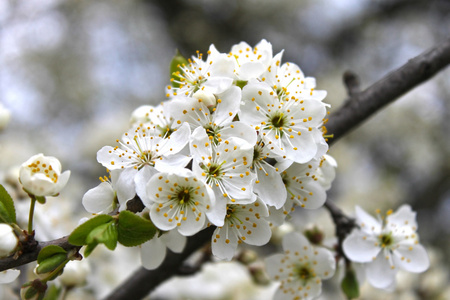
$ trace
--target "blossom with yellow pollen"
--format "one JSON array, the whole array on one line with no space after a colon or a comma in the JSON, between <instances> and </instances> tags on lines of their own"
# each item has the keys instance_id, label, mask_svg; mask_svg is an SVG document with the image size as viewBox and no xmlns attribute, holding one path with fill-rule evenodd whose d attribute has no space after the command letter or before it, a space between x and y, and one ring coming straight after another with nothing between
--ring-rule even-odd
<instances>
[{"instance_id":1,"label":"blossom with yellow pollen","mask_svg":"<svg viewBox=\"0 0 450 300\"><path fill-rule=\"evenodd\" d=\"M41 153L33 156L24 163L22 165L19 172L19 179L24 189L29 193L36 196L56 196L64 188L70 176L70 171L61 172L61 164L57 158L49 156L45 156Z\"/></svg>"}]
</instances>

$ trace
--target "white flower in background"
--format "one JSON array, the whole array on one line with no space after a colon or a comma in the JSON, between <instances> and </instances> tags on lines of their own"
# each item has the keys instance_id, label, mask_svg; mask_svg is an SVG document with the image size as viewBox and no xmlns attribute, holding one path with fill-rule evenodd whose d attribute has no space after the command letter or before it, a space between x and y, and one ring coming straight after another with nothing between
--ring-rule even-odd
<instances>
[{"instance_id":1,"label":"white flower in background","mask_svg":"<svg viewBox=\"0 0 450 300\"><path fill-rule=\"evenodd\" d=\"M251 144L255 144L256 140L256 131L248 125L242 122L232 122L239 110L241 97L241 89L237 87L232 87L217 96L216 104L212 107L208 107L209 99L205 104L205 99L193 97L176 97L170 100L168 104L168 109L176 122L180 124L186 122L190 124L192 132L199 127L203 127L214 143L216 144L230 137L238 137L246 140Z\"/></svg>"},{"instance_id":2,"label":"white flower in background","mask_svg":"<svg viewBox=\"0 0 450 300\"><path fill-rule=\"evenodd\" d=\"M158 171L168 171L183 167L189 162L190 158L185 155L177 154L184 148L188 141L190 136L189 124L185 123L166 138L151 135L155 127L150 126L146 127L139 126L130 130L124 134L121 141L117 140L119 146L114 147L106 146L99 150L97 154L97 160L105 167L110 170L122 170L117 180L115 185L119 202L123 203L132 198L137 193L139 197L145 198L145 183Z\"/></svg>"},{"instance_id":3,"label":"white flower in background","mask_svg":"<svg viewBox=\"0 0 450 300\"><path fill-rule=\"evenodd\" d=\"M265 244L270 240L271 234L270 226L264 217L268 217L268 211L266 205L258 199L254 203L242 205L228 205L224 225L221 227L217 227L212 236L212 253L217 257L221 259L231 260L234 255L238 245L243 242L251 245L260 246Z\"/></svg>"},{"instance_id":4,"label":"white flower in background","mask_svg":"<svg viewBox=\"0 0 450 300\"><path fill-rule=\"evenodd\" d=\"M262 139L262 134L258 135L258 140L254 148L252 168L256 175L256 179L254 187L255 192L263 202L267 205L273 206L277 209L281 208L285 204L287 193L286 188L278 169L266 162L265 159L271 156L270 152L267 148L267 144L264 143Z\"/></svg>"},{"instance_id":5,"label":"white flower in background","mask_svg":"<svg viewBox=\"0 0 450 300\"><path fill-rule=\"evenodd\" d=\"M70 176L70 171L61 172L61 163L55 157L45 156L41 153L33 156L24 163L21 166L19 173L19 178L23 187L27 192L36 196L55 196L64 188Z\"/></svg>"},{"instance_id":6,"label":"white flower in background","mask_svg":"<svg viewBox=\"0 0 450 300\"><path fill-rule=\"evenodd\" d=\"M315 173L317 180L322 187L326 190L330 189L333 181L334 181L336 173L337 163L335 159L332 156L328 155L324 155L320 160L319 166L316 171Z\"/></svg>"},{"instance_id":7,"label":"white flower in background","mask_svg":"<svg viewBox=\"0 0 450 300\"><path fill-rule=\"evenodd\" d=\"M168 248L172 251L176 253L181 253L186 245L187 238L179 233L177 230L173 230L166 232L162 233L161 235L157 232L153 238L140 246L141 250L141 261L144 268L151 270L155 269L163 262L166 255L166 248Z\"/></svg>"},{"instance_id":8,"label":"white flower in background","mask_svg":"<svg viewBox=\"0 0 450 300\"><path fill-rule=\"evenodd\" d=\"M172 230L176 228L181 235L190 236L198 232L203 229L207 218L214 224L219 225L223 225L223 216L216 219L214 217L213 211L215 200L213 191L202 181L196 178L193 172L187 169L181 169L174 173L159 173L154 175L146 185L147 195L150 201L142 201L150 210L150 217L155 226L164 231Z\"/></svg>"},{"instance_id":9,"label":"white flower in background","mask_svg":"<svg viewBox=\"0 0 450 300\"><path fill-rule=\"evenodd\" d=\"M131 126L136 127L140 126L144 127L149 125L154 128L154 132L157 136L165 138L169 136L174 132L176 128L180 127L181 123L179 124L173 122L174 120L167 110L167 106L163 102L155 107L148 105L141 106L134 110L131 117L130 122Z\"/></svg>"},{"instance_id":10,"label":"white flower in background","mask_svg":"<svg viewBox=\"0 0 450 300\"><path fill-rule=\"evenodd\" d=\"M243 89L242 94L243 100L241 104L240 120L246 123L262 133L264 142L270 152L277 155L299 163L305 163L316 157L320 157L325 154L327 149L322 136L322 132L318 127L322 125L324 117L326 116L326 106L321 102L310 99L286 98L279 98L269 85L263 82L255 82L247 84Z\"/></svg>"},{"instance_id":11,"label":"white flower in background","mask_svg":"<svg viewBox=\"0 0 450 300\"><path fill-rule=\"evenodd\" d=\"M354 262L365 263L366 277L369 283L375 287L384 289L392 287L395 283L395 277L398 270L400 269L411 272L417 273L425 271L429 266L429 259L425 249L418 241L416 215L409 205L402 205L395 213L388 211L385 219L383 220L378 211L376 219L368 214L360 207L356 205L356 222L359 227L354 229L349 236L347 236L343 243L343 249L347 257Z\"/></svg>"},{"instance_id":12,"label":"white flower in background","mask_svg":"<svg viewBox=\"0 0 450 300\"><path fill-rule=\"evenodd\" d=\"M0 258L6 257L10 255L14 252L18 245L19 241L13 230L13 228L9 225L1 222L0 227Z\"/></svg>"},{"instance_id":13,"label":"white flower in background","mask_svg":"<svg viewBox=\"0 0 450 300\"><path fill-rule=\"evenodd\" d=\"M82 286L86 284L87 277L91 273L91 269L89 263L86 259L79 261L69 261L65 266L62 274L58 278L61 283L62 284L67 287L73 287Z\"/></svg>"},{"instance_id":14,"label":"white flower in background","mask_svg":"<svg viewBox=\"0 0 450 300\"><path fill-rule=\"evenodd\" d=\"M276 254L265 259L267 271L272 280L281 281L281 285L274 295L274 299L281 300L308 299L312 299L320 295L321 292L322 280L332 277L335 271L335 260L332 253L324 248L317 247L313 247L304 236L295 232L285 235L282 242L284 254Z\"/></svg>"},{"instance_id":15,"label":"white flower in background","mask_svg":"<svg viewBox=\"0 0 450 300\"><path fill-rule=\"evenodd\" d=\"M288 98L309 99L313 99L321 102L326 96L328 92L321 90L315 90L316 82L314 77L305 77L302 71L296 64L288 62L281 65L282 52L273 57L271 64L265 72L260 77L260 79L272 87L273 91L277 94L280 99Z\"/></svg>"},{"instance_id":16,"label":"white flower in background","mask_svg":"<svg viewBox=\"0 0 450 300\"><path fill-rule=\"evenodd\" d=\"M269 66L272 60L273 53L271 44L263 39L253 48L246 43L242 42L236 45L232 46L230 53L228 55L229 58L233 59L234 65L234 70L235 76L237 80L247 81L253 78L259 77Z\"/></svg>"},{"instance_id":17,"label":"white flower in background","mask_svg":"<svg viewBox=\"0 0 450 300\"><path fill-rule=\"evenodd\" d=\"M233 66L225 55L218 52L212 44L208 53L207 61L203 61L203 55L197 51L197 57L193 57L187 61L189 61L188 65L180 65L181 71L175 73L177 79L170 80L174 83L178 84L179 87L168 86L166 97L179 96L191 96L195 93L200 90L208 93L217 94L221 93L230 87L233 82L233 78L231 77L233 70Z\"/></svg>"},{"instance_id":18,"label":"white flower in background","mask_svg":"<svg viewBox=\"0 0 450 300\"><path fill-rule=\"evenodd\" d=\"M6 127L9 122L10 118L10 111L7 109L1 104L0 105L0 130L2 130Z\"/></svg>"},{"instance_id":19,"label":"white flower in background","mask_svg":"<svg viewBox=\"0 0 450 300\"><path fill-rule=\"evenodd\" d=\"M193 133L190 148L193 159L193 172L213 189L216 200L216 208L224 218L226 211L226 204L246 204L256 201L256 196L253 192L253 187L256 175L250 171L253 154L253 146L242 139L233 137L217 145L211 142L206 132L203 128L197 128Z\"/></svg>"},{"instance_id":20,"label":"white flower in background","mask_svg":"<svg viewBox=\"0 0 450 300\"><path fill-rule=\"evenodd\" d=\"M17 278L20 274L20 270L14 269L8 269L10 270L1 271L0 274L0 284L5 284L10 283L17 279Z\"/></svg>"}]
</instances>

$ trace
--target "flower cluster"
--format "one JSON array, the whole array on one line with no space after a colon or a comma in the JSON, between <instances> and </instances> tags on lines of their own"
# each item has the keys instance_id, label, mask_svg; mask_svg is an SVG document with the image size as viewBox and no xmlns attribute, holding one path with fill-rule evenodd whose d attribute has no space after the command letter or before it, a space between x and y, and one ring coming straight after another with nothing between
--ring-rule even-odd
<instances>
[{"instance_id":1,"label":"flower cluster","mask_svg":"<svg viewBox=\"0 0 450 300\"><path fill-rule=\"evenodd\" d=\"M271 236L270 225L279 225L296 205L306 209L315 209L322 206L334 175L335 160L326 154L328 148L324 135L328 104L322 102L326 95L325 91L316 90L314 78L306 77L295 63L281 63L283 52L273 55L272 45L263 39L255 48L243 42L232 47L230 53L221 53L211 44L206 59L200 53L180 64L172 75L171 84L166 88L168 100L156 106L141 106L132 113L130 129L117 141L117 145L104 147L97 153L97 160L111 172L111 180L104 178L99 186L87 192L82 203L92 213L107 212L118 206L120 211L126 208L126 203L137 195L148 209L149 218L162 233L177 231L177 236L190 236L210 225L217 226L212 238L212 251L217 258L231 260L239 244L262 245L267 243ZM142 249L172 244L170 238L161 239L165 235L158 235L143 245ZM162 258L155 261L143 257L144 265L155 267Z\"/></svg>"}]
</instances>

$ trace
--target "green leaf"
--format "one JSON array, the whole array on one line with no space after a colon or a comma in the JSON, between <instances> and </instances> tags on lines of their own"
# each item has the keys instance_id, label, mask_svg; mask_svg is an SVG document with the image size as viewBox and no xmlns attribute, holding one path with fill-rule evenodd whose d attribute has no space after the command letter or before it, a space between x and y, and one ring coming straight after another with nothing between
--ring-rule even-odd
<instances>
[{"instance_id":1,"label":"green leaf","mask_svg":"<svg viewBox=\"0 0 450 300\"><path fill-rule=\"evenodd\" d=\"M38 264L42 262L44 260L56 254L67 254L67 251L62 248L62 247L55 245L50 245L45 247L39 252L38 256L37 261Z\"/></svg>"},{"instance_id":2,"label":"green leaf","mask_svg":"<svg viewBox=\"0 0 450 300\"><path fill-rule=\"evenodd\" d=\"M87 258L92 252L96 247L99 244L94 242L94 243L87 245L84 252L84 256Z\"/></svg>"},{"instance_id":3,"label":"green leaf","mask_svg":"<svg viewBox=\"0 0 450 300\"><path fill-rule=\"evenodd\" d=\"M110 222L113 220L113 217L109 215L99 215L87 221L76 228L75 229L70 235L68 240L70 244L77 246L82 246L87 244L86 239L91 232L93 230L99 226Z\"/></svg>"},{"instance_id":4,"label":"green leaf","mask_svg":"<svg viewBox=\"0 0 450 300\"><path fill-rule=\"evenodd\" d=\"M36 269L36 273L38 274L42 274L49 273L55 270L61 265L67 263L68 259L67 258L67 254L63 253L57 253L41 261L38 265Z\"/></svg>"},{"instance_id":5,"label":"green leaf","mask_svg":"<svg viewBox=\"0 0 450 300\"><path fill-rule=\"evenodd\" d=\"M14 203L11 197L4 187L0 184L0 222L3 223L16 223L16 215L15 210Z\"/></svg>"},{"instance_id":6,"label":"green leaf","mask_svg":"<svg viewBox=\"0 0 450 300\"><path fill-rule=\"evenodd\" d=\"M108 249L113 250L115 249L117 244L118 236L117 226L114 220L108 223L100 225L90 232L86 239L86 244L96 244L103 243Z\"/></svg>"},{"instance_id":7,"label":"green leaf","mask_svg":"<svg viewBox=\"0 0 450 300\"><path fill-rule=\"evenodd\" d=\"M177 51L176 49L176 53L172 60L170 64L170 70L172 85L173 87L177 88L181 85L173 81L175 80L179 80L179 76L176 73L181 71L181 66L183 65L187 65L188 63L187 59L183 56L181 54L178 49Z\"/></svg>"},{"instance_id":8,"label":"green leaf","mask_svg":"<svg viewBox=\"0 0 450 300\"><path fill-rule=\"evenodd\" d=\"M347 268L345 276L341 283L341 286L342 290L349 300L350 299L354 299L359 297L359 285L354 270L350 268Z\"/></svg>"},{"instance_id":9,"label":"green leaf","mask_svg":"<svg viewBox=\"0 0 450 300\"><path fill-rule=\"evenodd\" d=\"M154 236L156 232L156 228L152 222L141 217L129 211L123 211L119 213L118 230L118 241L123 245L129 247L136 246L141 244L149 240Z\"/></svg>"}]
</instances>

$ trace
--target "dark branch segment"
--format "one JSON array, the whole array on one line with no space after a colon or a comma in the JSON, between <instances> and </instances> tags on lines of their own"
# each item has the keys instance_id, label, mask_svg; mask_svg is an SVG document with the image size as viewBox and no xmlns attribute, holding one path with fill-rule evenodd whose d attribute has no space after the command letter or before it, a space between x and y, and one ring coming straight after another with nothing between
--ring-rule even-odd
<instances>
[{"instance_id":1,"label":"dark branch segment","mask_svg":"<svg viewBox=\"0 0 450 300\"><path fill-rule=\"evenodd\" d=\"M148 270L142 267L137 270L129 279L115 289L105 300L132 299L141 299L147 295L162 282L177 274L184 274L183 261L197 250L211 240L211 237L215 227L211 226L201 231L188 239L187 244L182 253L174 253L168 250L164 262L155 270Z\"/></svg>"},{"instance_id":2,"label":"dark branch segment","mask_svg":"<svg viewBox=\"0 0 450 300\"><path fill-rule=\"evenodd\" d=\"M380 80L363 91L358 93L353 93L350 97L339 110L331 114L328 122L326 126L329 134L334 134L333 138L328 141L330 145L355 128L385 105L389 104L404 94L433 76L448 65L450 64L450 39L447 39L445 42L429 50L410 60L403 66L387 75Z\"/></svg>"}]
</instances>

